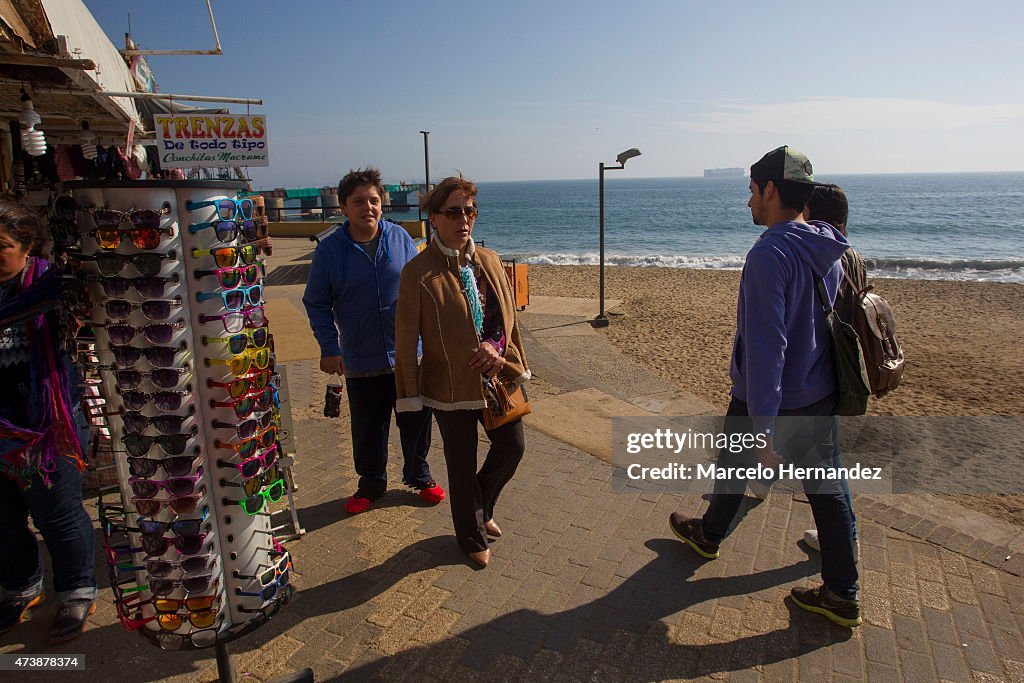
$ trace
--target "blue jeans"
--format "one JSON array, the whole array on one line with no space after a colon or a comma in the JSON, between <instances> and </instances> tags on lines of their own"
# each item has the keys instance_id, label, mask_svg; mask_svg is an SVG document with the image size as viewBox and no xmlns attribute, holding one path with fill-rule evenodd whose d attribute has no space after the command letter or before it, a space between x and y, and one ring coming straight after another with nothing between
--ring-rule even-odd
<instances>
[{"instance_id":1,"label":"blue jeans","mask_svg":"<svg viewBox=\"0 0 1024 683\"><path fill-rule=\"evenodd\" d=\"M856 599L858 584L852 512L848 497L839 480L817 481L803 478L802 483L808 498L819 534L822 559L822 578L827 589L844 599ZM775 447L785 461L799 467L827 466L834 454L833 436L834 428L833 412L835 397L831 396L813 404L796 409L779 411L779 418L805 417L805 420L778 420ZM702 532L708 541L719 544L724 540L741 504L746 484L741 478L716 479L711 502L702 519ZM753 434L753 428L746 403L733 396L726 415L725 430L727 434ZM750 449L737 454L722 448L718 457L718 467L748 467L756 465L756 455Z\"/></svg>"},{"instance_id":2,"label":"blue jeans","mask_svg":"<svg viewBox=\"0 0 1024 683\"><path fill-rule=\"evenodd\" d=\"M94 532L92 523L82 504L82 474L69 458L59 457L56 470L50 476L52 487L48 489L37 473L33 475L30 487L26 491L12 480L0 474L0 538L4 539L4 557L0 564L0 581L4 601L32 598L43 590L43 564L41 550L34 534L28 527L28 515L42 535L51 558L57 603L79 599L95 599L97 592L94 570Z\"/></svg>"},{"instance_id":3,"label":"blue jeans","mask_svg":"<svg viewBox=\"0 0 1024 683\"><path fill-rule=\"evenodd\" d=\"M346 384L350 414L355 468L359 478L358 488L380 495L386 491L389 430L397 396L393 374L361 378L346 378ZM425 406L422 411L397 413L396 421L399 430L404 461L403 470L403 482L412 485L425 484L432 479L426 459L431 444L431 410Z\"/></svg>"}]
</instances>

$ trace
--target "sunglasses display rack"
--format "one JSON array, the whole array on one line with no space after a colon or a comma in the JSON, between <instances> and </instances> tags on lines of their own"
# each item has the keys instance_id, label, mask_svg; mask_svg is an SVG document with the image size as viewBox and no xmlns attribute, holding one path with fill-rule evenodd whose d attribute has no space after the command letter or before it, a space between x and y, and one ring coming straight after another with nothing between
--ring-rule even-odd
<instances>
[{"instance_id":1,"label":"sunglasses display rack","mask_svg":"<svg viewBox=\"0 0 1024 683\"><path fill-rule=\"evenodd\" d=\"M99 373L105 423L93 425L113 448L120 500L100 501L111 583L121 623L167 650L217 646L219 664L224 644L260 626L285 606L293 591L291 558L275 537L269 509L286 496L295 518L288 458L280 458L280 423L272 338L263 308L263 260L267 254L266 219L256 214L254 201L236 198L244 184L232 181L125 183L66 182L74 206L64 200L63 217L80 235L79 249L67 251L87 283L96 340L91 371Z\"/></svg>"}]
</instances>

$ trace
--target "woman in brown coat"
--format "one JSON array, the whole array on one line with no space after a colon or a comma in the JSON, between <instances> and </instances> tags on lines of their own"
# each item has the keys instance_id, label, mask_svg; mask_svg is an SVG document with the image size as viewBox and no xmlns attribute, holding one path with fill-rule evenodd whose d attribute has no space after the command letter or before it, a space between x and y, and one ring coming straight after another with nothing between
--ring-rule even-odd
<instances>
[{"instance_id":1,"label":"woman in brown coat","mask_svg":"<svg viewBox=\"0 0 1024 683\"><path fill-rule=\"evenodd\" d=\"M475 245L470 235L477 215L477 185L461 177L449 177L437 185L421 202L434 229L431 244L405 266L401 276L396 317L396 379L399 413L431 407L443 440L455 534L460 547L480 568L489 562L488 536L499 537L502 532L493 519L495 503L501 491L514 474L525 449L523 426L519 420L486 432L491 443L482 467L477 471L478 427L485 407L483 378L499 374L518 385L530 378L517 322L511 289L497 253ZM417 363L417 342L422 341L422 361Z\"/></svg>"}]
</instances>

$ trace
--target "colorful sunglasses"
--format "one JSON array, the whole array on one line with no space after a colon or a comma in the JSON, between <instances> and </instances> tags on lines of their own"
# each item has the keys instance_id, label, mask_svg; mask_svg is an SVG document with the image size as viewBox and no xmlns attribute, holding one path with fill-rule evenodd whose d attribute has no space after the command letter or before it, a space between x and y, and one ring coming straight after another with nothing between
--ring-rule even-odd
<instances>
[{"instance_id":1,"label":"colorful sunglasses","mask_svg":"<svg viewBox=\"0 0 1024 683\"><path fill-rule=\"evenodd\" d=\"M255 495L246 497L240 500L233 500L225 498L224 503L231 505L240 505L247 516L256 516L263 510L264 506L280 501L286 491L284 478L278 480L266 488Z\"/></svg>"},{"instance_id":2,"label":"colorful sunglasses","mask_svg":"<svg viewBox=\"0 0 1024 683\"><path fill-rule=\"evenodd\" d=\"M178 579L162 578L149 578L150 592L155 596L168 596L180 587L186 594L193 593L203 593L219 585L219 576L215 577L211 572L193 575L186 575Z\"/></svg>"},{"instance_id":3,"label":"colorful sunglasses","mask_svg":"<svg viewBox=\"0 0 1024 683\"><path fill-rule=\"evenodd\" d=\"M293 586L289 585L282 589L273 600L259 608L256 609L237 607L237 611L243 613L260 614L264 621L271 619L279 612L281 607L287 605L291 598L294 592Z\"/></svg>"},{"instance_id":4,"label":"colorful sunglasses","mask_svg":"<svg viewBox=\"0 0 1024 683\"><path fill-rule=\"evenodd\" d=\"M132 279L119 277L101 277L96 279L100 284L106 297L119 297L128 293L133 286L138 295L150 298L160 298L166 294L168 284L178 284L180 280L177 274L169 277L145 277Z\"/></svg>"},{"instance_id":5,"label":"colorful sunglasses","mask_svg":"<svg viewBox=\"0 0 1024 683\"><path fill-rule=\"evenodd\" d=\"M197 202L187 201L186 206L187 211L192 212L204 207L216 207L218 217L223 220L228 221L232 220L237 216L247 220L253 218L253 212L254 202L248 198L239 199L226 198L217 200L209 200Z\"/></svg>"},{"instance_id":6,"label":"colorful sunglasses","mask_svg":"<svg viewBox=\"0 0 1024 683\"><path fill-rule=\"evenodd\" d=\"M147 559L141 566L128 563L116 565L120 570L129 571L145 571L152 577L165 578L176 572L181 572L185 574L196 574L211 570L215 564L217 556L213 555L193 556L183 557L177 561L154 558Z\"/></svg>"},{"instance_id":7,"label":"colorful sunglasses","mask_svg":"<svg viewBox=\"0 0 1024 683\"><path fill-rule=\"evenodd\" d=\"M231 407L238 418L243 420L251 416L253 412L267 410L272 407L279 408L280 404L277 390L272 387L268 387L258 394L248 396L235 400L223 402L210 399L210 407Z\"/></svg>"},{"instance_id":8,"label":"colorful sunglasses","mask_svg":"<svg viewBox=\"0 0 1024 683\"><path fill-rule=\"evenodd\" d=\"M202 530L202 526L210 513L208 505L199 519L177 519L169 522L150 519L145 517L139 517L136 523L141 534L152 536L162 536L170 531L176 536L198 536Z\"/></svg>"},{"instance_id":9,"label":"colorful sunglasses","mask_svg":"<svg viewBox=\"0 0 1024 683\"><path fill-rule=\"evenodd\" d=\"M205 255L209 255L213 256L217 266L221 268L226 268L238 265L239 263L247 265L255 263L258 254L256 245L250 244L240 246L221 247L210 249L203 249L193 248L191 254L195 258Z\"/></svg>"},{"instance_id":10,"label":"colorful sunglasses","mask_svg":"<svg viewBox=\"0 0 1024 683\"><path fill-rule=\"evenodd\" d=\"M88 208L84 211L91 215L98 228L118 228L124 220L130 222L133 227L139 229L159 229L161 217L170 213L170 207L164 207L158 210L149 209L122 211L106 208Z\"/></svg>"},{"instance_id":11,"label":"colorful sunglasses","mask_svg":"<svg viewBox=\"0 0 1024 683\"><path fill-rule=\"evenodd\" d=\"M251 497L255 496L262 490L272 485L284 477L278 466L274 465L256 476L246 480L241 483L221 479L220 483L222 487L241 488L244 490L246 496Z\"/></svg>"},{"instance_id":12,"label":"colorful sunglasses","mask_svg":"<svg viewBox=\"0 0 1024 683\"><path fill-rule=\"evenodd\" d=\"M263 306L259 306L238 312L234 312L218 315L199 315L198 319L201 324L217 321L222 322L225 332L232 334L240 332L247 327L256 328L265 326L267 322Z\"/></svg>"},{"instance_id":13,"label":"colorful sunglasses","mask_svg":"<svg viewBox=\"0 0 1024 683\"><path fill-rule=\"evenodd\" d=\"M158 247L162 240L162 236L165 232L169 237L173 236L173 228L132 228L126 231L115 227L99 228L89 231L88 235L95 238L100 249L112 250L116 249L121 245L123 238L127 238L138 249L150 250Z\"/></svg>"},{"instance_id":14,"label":"colorful sunglasses","mask_svg":"<svg viewBox=\"0 0 1024 683\"><path fill-rule=\"evenodd\" d=\"M205 229L213 227L218 240L224 242L232 242L240 236L247 241L253 241L264 238L268 234L264 224L258 220L248 219L236 220L226 220L208 221L189 225L188 229L191 234L195 234Z\"/></svg>"},{"instance_id":15,"label":"colorful sunglasses","mask_svg":"<svg viewBox=\"0 0 1024 683\"><path fill-rule=\"evenodd\" d=\"M194 474L180 477L174 477L164 480L157 480L134 477L130 478L129 482L135 495L144 498L153 498L163 489L171 495L177 497L187 496L195 493L196 483L203 477L204 469L201 465Z\"/></svg>"},{"instance_id":16,"label":"colorful sunglasses","mask_svg":"<svg viewBox=\"0 0 1024 683\"><path fill-rule=\"evenodd\" d=\"M219 458L216 462L217 466L225 469L230 468L236 469L244 479L252 479L271 466L276 462L279 451L276 443L262 453L239 463L232 463Z\"/></svg>"},{"instance_id":17,"label":"colorful sunglasses","mask_svg":"<svg viewBox=\"0 0 1024 683\"><path fill-rule=\"evenodd\" d=\"M245 305L254 306L259 305L262 301L262 284L251 285L251 286L222 291L206 293L207 292L198 292L196 295L196 301L201 302L219 298L222 300L223 307L230 311L240 311Z\"/></svg>"},{"instance_id":18,"label":"colorful sunglasses","mask_svg":"<svg viewBox=\"0 0 1024 683\"><path fill-rule=\"evenodd\" d=\"M241 285L254 285L260 277L265 277L265 265L261 262L239 267L229 267L210 270L194 270L195 279L216 275L222 288L232 289Z\"/></svg>"},{"instance_id":19,"label":"colorful sunglasses","mask_svg":"<svg viewBox=\"0 0 1024 683\"><path fill-rule=\"evenodd\" d=\"M269 448L277 441L277 426L273 425L263 432L249 439L245 439L237 444L233 444L216 440L214 444L216 448L233 451L242 458L249 458L253 456L258 448Z\"/></svg>"},{"instance_id":20,"label":"colorful sunglasses","mask_svg":"<svg viewBox=\"0 0 1024 683\"><path fill-rule=\"evenodd\" d=\"M213 342L226 343L231 353L236 355L240 354L248 348L262 348L266 346L268 342L269 335L267 326L253 329L243 329L240 332L229 337L202 337L202 342L206 344Z\"/></svg>"},{"instance_id":21,"label":"colorful sunglasses","mask_svg":"<svg viewBox=\"0 0 1024 683\"><path fill-rule=\"evenodd\" d=\"M259 576L261 583L261 589L256 592L246 592L236 588L236 595L248 597L258 597L264 602L268 601L274 598L279 589L287 587L290 583L290 569L291 565L290 558L287 554L279 562L282 564L277 565ZM269 574L271 580L265 584L261 580ZM238 578L246 578L239 574ZM279 568L283 565L283 569Z\"/></svg>"},{"instance_id":22,"label":"colorful sunglasses","mask_svg":"<svg viewBox=\"0 0 1024 683\"><path fill-rule=\"evenodd\" d=\"M267 387L270 383L270 379L271 373L267 370L256 372L256 373L227 382L220 382L210 379L207 380L207 385L211 387L216 387L227 388L231 398L235 399L242 398L249 394L260 391Z\"/></svg>"},{"instance_id":23,"label":"colorful sunglasses","mask_svg":"<svg viewBox=\"0 0 1024 683\"><path fill-rule=\"evenodd\" d=\"M221 365L227 365L236 377L242 377L249 373L250 369L254 367L259 370L264 370L269 367L271 360L270 349L265 347L256 349L248 349L237 355L227 360L215 358L206 358L204 363L208 366Z\"/></svg>"},{"instance_id":24,"label":"colorful sunglasses","mask_svg":"<svg viewBox=\"0 0 1024 683\"><path fill-rule=\"evenodd\" d=\"M276 417L274 410L269 410L257 418L249 419L236 424L221 421L216 419L211 422L211 426L216 429L233 429L239 439L246 439L253 438L256 434L258 430L266 430L273 424Z\"/></svg>"},{"instance_id":25,"label":"colorful sunglasses","mask_svg":"<svg viewBox=\"0 0 1024 683\"><path fill-rule=\"evenodd\" d=\"M181 555L193 555L198 554L203 550L207 533L197 535L168 537L143 535L141 539L143 549L146 555L152 557L160 557L173 547Z\"/></svg>"},{"instance_id":26,"label":"colorful sunglasses","mask_svg":"<svg viewBox=\"0 0 1024 683\"><path fill-rule=\"evenodd\" d=\"M173 299L151 299L140 303L128 301L123 299L110 299L103 302L107 315L111 318L124 319L129 318L133 310L140 309L146 318L154 321L165 320L171 316L172 308L183 306L180 296Z\"/></svg>"}]
</instances>

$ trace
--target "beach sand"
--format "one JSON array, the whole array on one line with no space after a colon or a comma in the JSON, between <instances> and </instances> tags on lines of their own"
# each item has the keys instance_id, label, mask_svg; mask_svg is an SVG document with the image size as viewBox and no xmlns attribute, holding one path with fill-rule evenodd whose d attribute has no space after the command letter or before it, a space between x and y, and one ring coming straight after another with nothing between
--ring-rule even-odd
<instances>
[{"instance_id":1,"label":"beach sand","mask_svg":"<svg viewBox=\"0 0 1024 683\"><path fill-rule=\"evenodd\" d=\"M1024 319L1024 286L1017 284L884 279L871 279L876 291L891 303L898 324L897 335L905 349L907 365L901 388L886 397L870 401L868 415L908 416L1024 415L1024 361L1021 356L1021 323ZM739 271L610 267L606 268L606 298L624 301L611 315L612 324L602 332L616 348L660 376L725 411L731 386L728 371L734 331ZM529 266L530 291L536 295L597 297L599 268L593 266ZM1024 495L952 495L958 503L1024 527Z\"/></svg>"}]
</instances>

